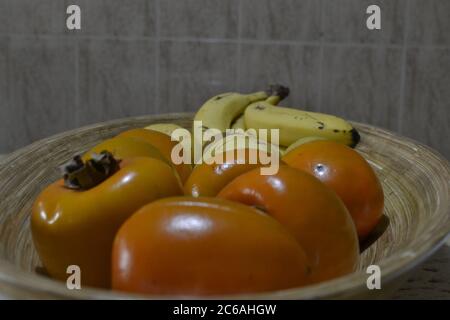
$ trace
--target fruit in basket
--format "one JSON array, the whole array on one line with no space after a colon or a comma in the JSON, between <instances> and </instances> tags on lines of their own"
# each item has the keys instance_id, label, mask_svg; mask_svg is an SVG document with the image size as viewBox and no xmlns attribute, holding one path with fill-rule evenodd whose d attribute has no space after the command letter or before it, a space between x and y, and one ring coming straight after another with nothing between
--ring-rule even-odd
<instances>
[{"instance_id":1,"label":"fruit in basket","mask_svg":"<svg viewBox=\"0 0 450 320\"><path fill-rule=\"evenodd\" d=\"M192 169L191 165L186 163L174 164L172 160L172 152L173 148L177 145L177 142L171 140L169 136L163 133L157 131L146 129L139 129L126 130L117 136L122 137L129 137L141 140L146 142L152 145L158 149L166 159L170 161L179 175L183 183L186 181L190 174Z\"/></svg>"},{"instance_id":2,"label":"fruit in basket","mask_svg":"<svg viewBox=\"0 0 450 320\"><path fill-rule=\"evenodd\" d=\"M307 136L309 137L305 137L301 138L290 145L286 148L283 154L283 155L286 154L291 151L303 144L314 141L323 140L327 140L326 138L311 136Z\"/></svg>"},{"instance_id":3,"label":"fruit in basket","mask_svg":"<svg viewBox=\"0 0 450 320\"><path fill-rule=\"evenodd\" d=\"M314 136L321 137L348 145L353 147L359 142L360 137L356 129L348 122L338 117L326 114L302 111L297 109L274 106L264 101L258 101L247 107L245 111L245 123L247 128L262 129L279 129L280 145L287 147L299 139L305 137Z\"/></svg>"},{"instance_id":4,"label":"fruit in basket","mask_svg":"<svg viewBox=\"0 0 450 320\"><path fill-rule=\"evenodd\" d=\"M168 135L171 139L171 140L177 143L181 143L187 147L185 148L190 148L191 155L190 164L195 163L194 158L194 146L193 139L191 133L186 129L176 124L168 123L155 123L144 128L147 130L157 131ZM177 132L173 133L177 130Z\"/></svg>"},{"instance_id":5,"label":"fruit in basket","mask_svg":"<svg viewBox=\"0 0 450 320\"><path fill-rule=\"evenodd\" d=\"M112 288L122 291L161 295L210 295L260 292L284 289L305 285L308 281L309 268L304 251L292 235L276 221L255 209L237 203L215 198L176 197L159 200L142 208L123 224L116 236L113 247L112 262Z\"/></svg>"},{"instance_id":6,"label":"fruit in basket","mask_svg":"<svg viewBox=\"0 0 450 320\"><path fill-rule=\"evenodd\" d=\"M249 94L234 93L234 92L220 94L211 98L202 105L195 115L194 121L202 121L205 128L215 128L224 131L229 128L231 128L233 121L240 117L251 103L265 100L271 97L270 104L275 104L285 98L289 93L289 89L279 85L275 85L270 87L268 91L262 91Z\"/></svg>"},{"instance_id":7,"label":"fruit in basket","mask_svg":"<svg viewBox=\"0 0 450 320\"><path fill-rule=\"evenodd\" d=\"M330 141L315 141L301 145L288 153L281 159L290 166L304 171L314 175L325 184L335 191L338 196L342 199L353 219L359 236L361 240L363 239L371 232L381 219L383 213L384 201L383 189L374 171L364 158L356 151L344 145Z\"/></svg>"},{"instance_id":8,"label":"fruit in basket","mask_svg":"<svg viewBox=\"0 0 450 320\"><path fill-rule=\"evenodd\" d=\"M237 177L220 191L218 197L238 202L258 208L277 220L293 234L305 251L311 265L311 282L318 282L327 280L350 273L355 270L358 261L359 251L358 239L352 219L344 205L334 192L313 176L300 170L281 165L277 174L264 176L256 168Z\"/></svg>"},{"instance_id":9,"label":"fruit in basket","mask_svg":"<svg viewBox=\"0 0 450 320\"><path fill-rule=\"evenodd\" d=\"M203 149L203 162L209 163L216 155L221 154L225 152L236 150L240 150L251 149L259 150L265 153L270 154L279 153L277 154L282 154L282 151L278 145L270 143L266 140L260 139L255 135L250 134L246 132L241 131L237 131L231 134L225 135L217 140L206 145Z\"/></svg>"},{"instance_id":10,"label":"fruit in basket","mask_svg":"<svg viewBox=\"0 0 450 320\"><path fill-rule=\"evenodd\" d=\"M190 176L184 186L184 190L185 194L195 197L216 196L220 191L224 187L235 178L244 173L256 168L260 168L262 165L261 156L266 158L270 156L263 151L260 152L255 149L243 149L242 152L235 150L230 150L223 153L220 153L214 156L211 163L203 163L195 166ZM267 165L266 161L263 162Z\"/></svg>"},{"instance_id":11,"label":"fruit in basket","mask_svg":"<svg viewBox=\"0 0 450 320\"><path fill-rule=\"evenodd\" d=\"M247 130L246 129L244 116L243 114L240 116L232 123L231 128L236 130L237 129Z\"/></svg>"},{"instance_id":12,"label":"fruit in basket","mask_svg":"<svg viewBox=\"0 0 450 320\"><path fill-rule=\"evenodd\" d=\"M170 165L160 160L148 157L139 157L117 161L110 152L104 152L97 155L92 155L90 160L84 162L79 156L66 165L64 178L46 187L37 198L32 208L31 219L31 230L36 249L47 272L56 279L66 280L68 276L66 272L69 265L78 265L81 270L81 284L85 285L109 288L111 278L111 249L115 234L124 221L142 206L154 200L165 197L179 195L182 191L179 181Z\"/></svg>"},{"instance_id":13,"label":"fruit in basket","mask_svg":"<svg viewBox=\"0 0 450 320\"><path fill-rule=\"evenodd\" d=\"M243 114L246 109L251 103L268 99L267 103L272 105L277 103L289 94L289 89L279 85L272 85L268 91L262 91L249 94L233 93L224 93L213 97L203 104L197 112L194 118L194 127L195 125L195 121L202 121L202 130L211 129L216 129L221 132L225 132L225 130L231 128L233 122ZM202 144L204 142L199 139L203 137L195 137L197 143Z\"/></svg>"},{"instance_id":14,"label":"fruit in basket","mask_svg":"<svg viewBox=\"0 0 450 320\"><path fill-rule=\"evenodd\" d=\"M176 124L170 123L154 123L156 124L152 124L145 127L145 129L150 130L157 131L165 134L169 136L171 136L172 132L176 130L177 129L182 129L184 128Z\"/></svg>"}]
</instances>

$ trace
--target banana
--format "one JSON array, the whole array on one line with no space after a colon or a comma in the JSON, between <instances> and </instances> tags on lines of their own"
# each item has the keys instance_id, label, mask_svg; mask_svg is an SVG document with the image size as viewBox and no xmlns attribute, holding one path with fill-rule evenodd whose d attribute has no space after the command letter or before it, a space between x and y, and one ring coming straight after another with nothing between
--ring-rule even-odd
<instances>
[{"instance_id":1,"label":"banana","mask_svg":"<svg viewBox=\"0 0 450 320\"><path fill-rule=\"evenodd\" d=\"M181 129L182 127L176 124L168 123L159 123L155 124L152 124L146 127L145 128L145 129L157 131L168 135L171 136L172 132L177 129Z\"/></svg>"},{"instance_id":2,"label":"banana","mask_svg":"<svg viewBox=\"0 0 450 320\"><path fill-rule=\"evenodd\" d=\"M213 97L203 104L194 117L193 129L194 135L194 150L201 148L204 149L208 142L203 140L204 132L209 129L217 129L221 132L224 132L231 127L232 122L244 112L246 107L253 102L264 100L268 97L267 93L263 91L250 94L226 93ZM196 164L200 160L201 154L197 153L193 155ZM197 121L201 121L201 131L195 128L200 125Z\"/></svg>"},{"instance_id":3,"label":"banana","mask_svg":"<svg viewBox=\"0 0 450 320\"><path fill-rule=\"evenodd\" d=\"M286 154L298 147L302 145L313 141L322 140L327 140L326 138L313 136L308 136L310 137L303 137L296 141L287 148L286 147L285 154Z\"/></svg>"},{"instance_id":4,"label":"banana","mask_svg":"<svg viewBox=\"0 0 450 320\"><path fill-rule=\"evenodd\" d=\"M267 153L273 153L278 152L281 156L283 154L279 147L264 140L260 139L253 135L248 134L244 132L239 132L231 134L225 136L220 139L209 144L204 148L203 157L203 161L209 161L207 160L216 156L216 155L224 153L228 151L234 150L251 149L255 149L259 151L263 151Z\"/></svg>"},{"instance_id":5,"label":"banana","mask_svg":"<svg viewBox=\"0 0 450 320\"><path fill-rule=\"evenodd\" d=\"M231 128L233 121L243 114L246 108L252 103L268 99L267 103L272 104L277 103L289 94L289 89L279 85L273 85L266 91L262 91L249 94L231 93L226 93L218 95L210 99L199 109L194 118L194 121L202 121L203 130L214 128L223 132L227 129ZM196 137L197 139L202 137Z\"/></svg>"},{"instance_id":6,"label":"banana","mask_svg":"<svg viewBox=\"0 0 450 320\"><path fill-rule=\"evenodd\" d=\"M184 128L176 124L170 123L155 123L157 124L152 124L144 128L146 129L160 132L172 137L172 133L177 129L184 129ZM194 163L194 145L191 133L188 130L185 135L183 134L184 139L183 140L184 142L190 140L191 154L191 164Z\"/></svg>"},{"instance_id":7,"label":"banana","mask_svg":"<svg viewBox=\"0 0 450 320\"><path fill-rule=\"evenodd\" d=\"M244 114L242 114L232 123L231 128L235 130L238 129L246 130L245 119ZM275 106L281 101L284 97L283 97L279 95L273 95L264 100L266 101L265 102L269 103Z\"/></svg>"},{"instance_id":8,"label":"banana","mask_svg":"<svg viewBox=\"0 0 450 320\"><path fill-rule=\"evenodd\" d=\"M275 107L265 101L258 101L247 107L245 111L245 123L247 128L262 129L280 129L279 135L280 145L284 146L288 146L303 137L316 136L343 143L353 147L359 142L360 136L356 129L349 123L343 119L335 116L319 113L303 111L296 109L281 107Z\"/></svg>"},{"instance_id":9,"label":"banana","mask_svg":"<svg viewBox=\"0 0 450 320\"><path fill-rule=\"evenodd\" d=\"M231 127L231 122L242 114L247 106L254 102L266 99L268 96L267 92L262 91L250 94L228 93L218 95L210 99L199 109L194 118L194 121L202 121L203 129L213 128L218 129L222 132Z\"/></svg>"},{"instance_id":10,"label":"banana","mask_svg":"<svg viewBox=\"0 0 450 320\"><path fill-rule=\"evenodd\" d=\"M233 123L231 127L231 128L235 130L237 129L241 129L245 131L246 127L245 126L244 116L243 114L237 118Z\"/></svg>"},{"instance_id":11,"label":"banana","mask_svg":"<svg viewBox=\"0 0 450 320\"><path fill-rule=\"evenodd\" d=\"M215 129L224 136L227 129L230 129L232 125L244 112L247 107L252 103L265 100L269 104L275 104L285 98L289 93L289 89L280 85L271 85L267 91L262 91L249 94L233 93L226 93L218 95L205 102L195 115L193 128L194 138L194 150L204 149L209 144L208 141L204 141L204 132L208 129ZM203 152L194 152L194 162L198 163ZM195 121L201 121L202 128L198 128L199 123Z\"/></svg>"}]
</instances>

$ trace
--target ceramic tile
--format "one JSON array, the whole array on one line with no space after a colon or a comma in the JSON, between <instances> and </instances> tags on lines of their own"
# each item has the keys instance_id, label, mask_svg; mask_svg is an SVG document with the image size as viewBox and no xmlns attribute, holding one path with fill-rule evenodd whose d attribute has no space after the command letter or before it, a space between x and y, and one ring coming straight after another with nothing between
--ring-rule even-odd
<instances>
[{"instance_id":1,"label":"ceramic tile","mask_svg":"<svg viewBox=\"0 0 450 320\"><path fill-rule=\"evenodd\" d=\"M160 2L160 11L161 35L165 37L186 37L209 38L237 38L238 16L238 0L185 0L181 1L177 0L164 0Z\"/></svg>"},{"instance_id":2,"label":"ceramic tile","mask_svg":"<svg viewBox=\"0 0 450 320\"><path fill-rule=\"evenodd\" d=\"M204 102L212 96L220 93L236 89L237 55L237 45L217 42L206 43L204 42L179 42L165 41L161 43L160 62L160 96L161 98L158 110L159 113L191 111L197 110Z\"/></svg>"},{"instance_id":3,"label":"ceramic tile","mask_svg":"<svg viewBox=\"0 0 450 320\"><path fill-rule=\"evenodd\" d=\"M265 40L292 40L311 41L320 40L321 33L320 26L321 4L322 0L242 0L242 31L241 29L242 38Z\"/></svg>"},{"instance_id":4,"label":"ceramic tile","mask_svg":"<svg viewBox=\"0 0 450 320\"><path fill-rule=\"evenodd\" d=\"M319 75L320 77L320 48L315 46L285 45L257 45L243 45L241 52L241 65L239 86L241 90L249 92L263 90L270 84L275 83L279 83L290 87L290 95L282 104L309 110L318 110L318 100L320 92Z\"/></svg>"},{"instance_id":5,"label":"ceramic tile","mask_svg":"<svg viewBox=\"0 0 450 320\"><path fill-rule=\"evenodd\" d=\"M154 112L155 83L155 46L152 42L144 41L98 40L85 40L80 43L79 58L79 99L78 116L80 125L90 123L125 117L145 114Z\"/></svg>"},{"instance_id":6,"label":"ceramic tile","mask_svg":"<svg viewBox=\"0 0 450 320\"><path fill-rule=\"evenodd\" d=\"M402 122L402 133L429 145L435 148L450 159L450 144L448 141L450 134L450 49L410 49L407 53L407 61L404 103L401 116Z\"/></svg>"},{"instance_id":7,"label":"ceramic tile","mask_svg":"<svg viewBox=\"0 0 450 320\"><path fill-rule=\"evenodd\" d=\"M390 129L397 130L398 118L398 110L400 102L401 64L402 53L401 49L385 48L333 47L327 47L324 51L324 58L322 70L322 111L335 114L353 120L367 123Z\"/></svg>"}]
</instances>

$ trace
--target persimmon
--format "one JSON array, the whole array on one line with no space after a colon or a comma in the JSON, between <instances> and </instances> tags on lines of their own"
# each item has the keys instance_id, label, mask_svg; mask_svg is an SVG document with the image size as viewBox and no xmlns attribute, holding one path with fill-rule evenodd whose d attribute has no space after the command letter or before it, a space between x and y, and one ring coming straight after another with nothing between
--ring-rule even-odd
<instances>
[{"instance_id":1,"label":"persimmon","mask_svg":"<svg viewBox=\"0 0 450 320\"><path fill-rule=\"evenodd\" d=\"M257 210L241 204L217 198L172 197L156 201L142 208L124 223L117 234L114 242L112 260L112 285L114 289L129 292L163 295L211 295L259 292L284 289L305 285L308 281L308 264L304 251L294 237L278 222Z\"/></svg>"},{"instance_id":2,"label":"persimmon","mask_svg":"<svg viewBox=\"0 0 450 320\"><path fill-rule=\"evenodd\" d=\"M352 219L344 205L334 192L313 176L307 173L281 164L277 174L264 176L260 174L259 170L255 169L241 175L232 181L219 192L218 197L238 202L258 208L277 220L291 232L305 251L312 267L311 282L319 282L347 274L355 270L358 261L359 251L358 239ZM243 233L247 232L243 229Z\"/></svg>"},{"instance_id":3,"label":"persimmon","mask_svg":"<svg viewBox=\"0 0 450 320\"><path fill-rule=\"evenodd\" d=\"M158 149L166 159L170 161L178 173L183 183L187 180L191 172L192 168L191 164L185 163L178 164L174 164L172 160L172 150L178 142L172 141L169 135L154 130L138 128L125 131L118 135L118 137L128 137L138 139L146 142L152 145Z\"/></svg>"},{"instance_id":4,"label":"persimmon","mask_svg":"<svg viewBox=\"0 0 450 320\"><path fill-rule=\"evenodd\" d=\"M85 162L81 158L77 157L65 167L66 171L65 177L51 184L43 190L34 202L31 215L31 230L35 246L46 271L54 278L65 281L68 277L67 268L71 265L78 265L81 270L81 284L106 288L110 288L111 272L111 252L114 236L123 222L142 206L156 199L182 194L179 181L170 165L162 161L148 157L137 157L119 162L107 151Z\"/></svg>"},{"instance_id":5,"label":"persimmon","mask_svg":"<svg viewBox=\"0 0 450 320\"><path fill-rule=\"evenodd\" d=\"M253 169L262 167L259 155L258 157L259 152L254 149L243 149L241 150L231 150L217 154L212 158L211 163L206 163L204 162L195 166L190 176L184 186L184 191L186 195L190 195L195 197L204 196L216 196L221 189L235 178L244 173ZM255 159L251 160L250 153L255 152Z\"/></svg>"},{"instance_id":6,"label":"persimmon","mask_svg":"<svg viewBox=\"0 0 450 320\"><path fill-rule=\"evenodd\" d=\"M312 174L336 192L345 204L355 223L358 235L361 240L365 238L374 228L378 223L383 214L384 200L383 189L373 169L364 158L355 150L342 144L331 141L314 141L301 145L288 153L281 159L290 166Z\"/></svg>"}]
</instances>

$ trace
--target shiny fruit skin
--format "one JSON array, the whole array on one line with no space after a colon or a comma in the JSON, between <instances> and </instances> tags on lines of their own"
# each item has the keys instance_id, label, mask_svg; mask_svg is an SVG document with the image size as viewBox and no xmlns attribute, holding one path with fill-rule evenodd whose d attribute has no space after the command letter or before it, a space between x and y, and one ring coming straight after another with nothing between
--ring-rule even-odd
<instances>
[{"instance_id":1,"label":"shiny fruit skin","mask_svg":"<svg viewBox=\"0 0 450 320\"><path fill-rule=\"evenodd\" d=\"M259 170L252 170L236 178L219 193L218 197L223 198L259 208L277 220L293 234L305 251L312 268L311 281L316 283L347 274L355 270L358 261L359 251L358 240L354 225L350 216L344 205L334 192L313 176L309 174L282 164L277 174L268 176L260 175Z\"/></svg>"},{"instance_id":2,"label":"shiny fruit skin","mask_svg":"<svg viewBox=\"0 0 450 320\"><path fill-rule=\"evenodd\" d=\"M47 187L38 197L33 205L31 217L31 227L34 244L49 275L65 282L68 276L66 272L68 265L78 265L81 269L81 282L82 286L86 285L106 288L110 287L111 248L115 234L124 221L143 205L159 198L181 194L181 188L178 180L169 165L156 159L144 157L121 161L120 170L95 187L85 191L72 190L64 187L64 182L60 180Z\"/></svg>"},{"instance_id":3,"label":"shiny fruit skin","mask_svg":"<svg viewBox=\"0 0 450 320\"><path fill-rule=\"evenodd\" d=\"M254 209L237 203L215 198L174 197L156 201L142 208L123 224L116 236L113 248L112 271L113 289L130 292L160 295L208 295L235 294L276 290L300 286L307 283L308 268L304 251L294 238L278 222Z\"/></svg>"},{"instance_id":4,"label":"shiny fruit skin","mask_svg":"<svg viewBox=\"0 0 450 320\"><path fill-rule=\"evenodd\" d=\"M170 161L178 173L183 183L187 180L192 170L191 164L174 164L172 160L172 149L179 143L171 140L170 136L160 132L148 129L143 129L139 128L125 131L118 135L120 137L129 137L142 140L152 145L158 149L168 161Z\"/></svg>"},{"instance_id":5,"label":"shiny fruit skin","mask_svg":"<svg viewBox=\"0 0 450 320\"><path fill-rule=\"evenodd\" d=\"M214 163L210 164L202 163L195 166L190 176L184 186L184 191L186 195L190 195L194 197L209 196L216 196L220 191L224 187L235 178L244 173L261 166L260 161L251 161L257 163L251 163L249 156L250 150L246 149L241 151L231 150L214 156ZM221 164L217 162L224 159Z\"/></svg>"},{"instance_id":6,"label":"shiny fruit skin","mask_svg":"<svg viewBox=\"0 0 450 320\"><path fill-rule=\"evenodd\" d=\"M364 158L355 150L341 144L330 141L314 141L298 147L287 154L283 157L283 161L290 166L312 174L336 192L346 206L354 221L358 235L361 240L365 238L374 228L380 220L383 214L384 200L383 189L374 171Z\"/></svg>"}]
</instances>

